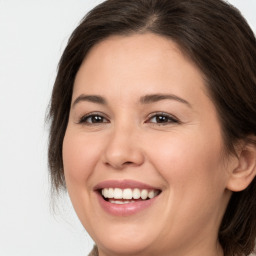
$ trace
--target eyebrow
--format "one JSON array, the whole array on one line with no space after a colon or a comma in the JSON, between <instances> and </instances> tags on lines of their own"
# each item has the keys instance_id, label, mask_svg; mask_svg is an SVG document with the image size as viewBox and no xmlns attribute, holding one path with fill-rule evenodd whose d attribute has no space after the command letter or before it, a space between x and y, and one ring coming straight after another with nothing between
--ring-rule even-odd
<instances>
[{"instance_id":1,"label":"eyebrow","mask_svg":"<svg viewBox=\"0 0 256 256\"><path fill-rule=\"evenodd\" d=\"M174 100L179 102L182 103L186 104L187 106L191 107L191 104L187 101L185 99L181 98L176 95L172 94L149 94L151 95L146 95L140 98L140 103L144 104L148 104L157 102L163 100Z\"/></svg>"},{"instance_id":2,"label":"eyebrow","mask_svg":"<svg viewBox=\"0 0 256 256\"><path fill-rule=\"evenodd\" d=\"M97 95L86 95L82 94L76 98L72 105L72 108L77 104L80 102L86 101L89 102L105 105L107 104L106 100L101 96Z\"/></svg>"},{"instance_id":3,"label":"eyebrow","mask_svg":"<svg viewBox=\"0 0 256 256\"><path fill-rule=\"evenodd\" d=\"M191 107L191 104L187 101L186 100L181 98L176 95L172 94L150 94L140 97L140 98L139 102L142 104L148 104L157 102L163 100L174 100L185 104L190 107ZM106 99L101 96L97 95L86 95L82 94L76 98L72 105L72 109L77 103L85 101L95 103L103 105L107 105L107 103Z\"/></svg>"}]
</instances>

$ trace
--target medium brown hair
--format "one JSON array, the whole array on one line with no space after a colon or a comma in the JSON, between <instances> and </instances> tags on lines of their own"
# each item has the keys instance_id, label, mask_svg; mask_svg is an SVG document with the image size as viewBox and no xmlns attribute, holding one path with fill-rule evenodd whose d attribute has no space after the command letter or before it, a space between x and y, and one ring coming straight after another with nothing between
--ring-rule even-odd
<instances>
[{"instance_id":1,"label":"medium brown hair","mask_svg":"<svg viewBox=\"0 0 256 256\"><path fill-rule=\"evenodd\" d=\"M62 145L68 121L74 81L77 72L88 51L96 44L112 35L125 35L149 32L171 39L178 44L183 53L187 55L200 69L204 75L205 83L208 93L216 107L222 127L224 141L228 153L235 153L234 146L238 140L247 140L249 135L256 135L256 43L255 36L245 20L237 9L221 0L107 0L88 13L70 37L68 44L61 58L57 75L52 94L49 115L51 124L50 128L48 157L52 184L57 191L65 187L65 180L63 170ZM248 188L243 191L233 193L222 221L219 231L219 240L224 250L225 256L235 256L249 255L254 249L256 233L256 183L255 178Z\"/></svg>"}]
</instances>

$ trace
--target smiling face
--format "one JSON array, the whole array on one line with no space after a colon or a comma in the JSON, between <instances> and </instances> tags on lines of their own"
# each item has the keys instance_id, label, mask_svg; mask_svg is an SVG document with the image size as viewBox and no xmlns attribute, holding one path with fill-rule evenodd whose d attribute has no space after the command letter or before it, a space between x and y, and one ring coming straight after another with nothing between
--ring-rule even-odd
<instances>
[{"instance_id":1,"label":"smiling face","mask_svg":"<svg viewBox=\"0 0 256 256\"><path fill-rule=\"evenodd\" d=\"M228 169L232 167L227 159L223 160L223 140L220 125L214 105L207 95L202 75L196 66L183 55L175 43L162 37L148 33L143 35L117 36L110 37L92 48L78 71L75 81L69 120L63 144L63 153L64 171L68 192L78 216L86 229L99 247L100 255L210 255L219 255L217 237L219 226L231 193L226 188L228 177Z\"/></svg>"}]
</instances>

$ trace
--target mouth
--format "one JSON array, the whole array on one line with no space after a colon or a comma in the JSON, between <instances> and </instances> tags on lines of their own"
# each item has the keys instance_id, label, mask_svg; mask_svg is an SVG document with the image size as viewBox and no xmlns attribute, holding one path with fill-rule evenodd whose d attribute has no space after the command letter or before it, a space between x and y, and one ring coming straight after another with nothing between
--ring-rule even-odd
<instances>
[{"instance_id":1,"label":"mouth","mask_svg":"<svg viewBox=\"0 0 256 256\"><path fill-rule=\"evenodd\" d=\"M126 216L135 214L155 204L156 201L162 191L161 189L151 186L147 184L132 180L107 180L109 181L104 181L95 186L94 190L98 196L99 202L102 208L107 212L112 215L119 216Z\"/></svg>"},{"instance_id":2,"label":"mouth","mask_svg":"<svg viewBox=\"0 0 256 256\"><path fill-rule=\"evenodd\" d=\"M139 201L143 201L152 199L157 196L161 193L161 191L157 189L150 189L128 188L123 189L119 188L104 188L100 190L99 191L105 201L115 204L123 204L134 203Z\"/></svg>"}]
</instances>

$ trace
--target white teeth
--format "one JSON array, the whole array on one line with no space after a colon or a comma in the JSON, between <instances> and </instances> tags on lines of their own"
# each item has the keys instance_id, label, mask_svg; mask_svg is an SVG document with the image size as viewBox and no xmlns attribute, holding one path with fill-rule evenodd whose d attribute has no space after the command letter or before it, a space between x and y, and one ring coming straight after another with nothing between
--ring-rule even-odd
<instances>
[{"instance_id":1,"label":"white teeth","mask_svg":"<svg viewBox=\"0 0 256 256\"><path fill-rule=\"evenodd\" d=\"M114 189L113 188L109 188L108 191L108 198L113 198L114 196Z\"/></svg>"},{"instance_id":2,"label":"white teeth","mask_svg":"<svg viewBox=\"0 0 256 256\"><path fill-rule=\"evenodd\" d=\"M123 199L132 199L133 195L133 193L131 189L124 189L123 192Z\"/></svg>"},{"instance_id":3,"label":"white teeth","mask_svg":"<svg viewBox=\"0 0 256 256\"><path fill-rule=\"evenodd\" d=\"M158 195L160 193L156 190L151 190L143 189L141 190L137 188L133 189L128 188L124 189L116 188L103 188L101 192L104 197L104 198L121 199L131 200L132 199L137 199L141 198L142 200L146 200L147 198L151 199ZM122 201L122 203L125 202L132 202L130 201ZM116 203L118 204L121 202L119 201Z\"/></svg>"},{"instance_id":4,"label":"white teeth","mask_svg":"<svg viewBox=\"0 0 256 256\"><path fill-rule=\"evenodd\" d=\"M133 198L135 199L139 199L140 197L140 190L136 188L133 190Z\"/></svg>"},{"instance_id":5,"label":"white teeth","mask_svg":"<svg viewBox=\"0 0 256 256\"><path fill-rule=\"evenodd\" d=\"M148 196L151 200L155 195L155 194L153 190L151 190L148 194Z\"/></svg>"},{"instance_id":6,"label":"white teeth","mask_svg":"<svg viewBox=\"0 0 256 256\"><path fill-rule=\"evenodd\" d=\"M125 204L135 202L134 200L126 201L119 201L113 200L109 200L110 203L119 204Z\"/></svg>"},{"instance_id":7,"label":"white teeth","mask_svg":"<svg viewBox=\"0 0 256 256\"><path fill-rule=\"evenodd\" d=\"M123 194L122 189L118 188L115 188L114 191L114 198L117 199L122 199L123 198ZM108 194L108 198L111 198L109 196Z\"/></svg>"},{"instance_id":8,"label":"white teeth","mask_svg":"<svg viewBox=\"0 0 256 256\"><path fill-rule=\"evenodd\" d=\"M148 196L148 190L144 189L141 191L141 197L144 201Z\"/></svg>"},{"instance_id":9,"label":"white teeth","mask_svg":"<svg viewBox=\"0 0 256 256\"><path fill-rule=\"evenodd\" d=\"M102 195L106 198L108 198L108 193L109 189L105 188L102 190Z\"/></svg>"}]
</instances>

